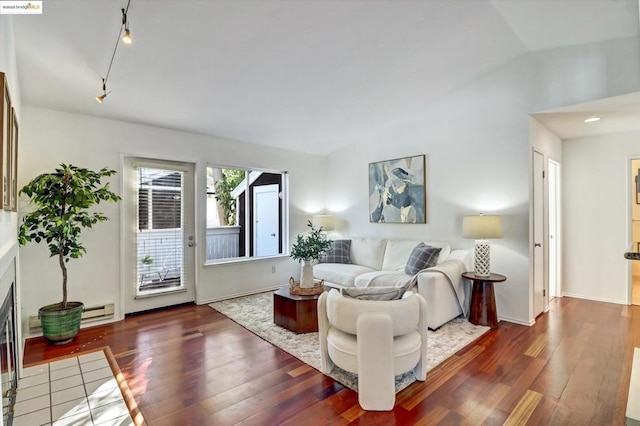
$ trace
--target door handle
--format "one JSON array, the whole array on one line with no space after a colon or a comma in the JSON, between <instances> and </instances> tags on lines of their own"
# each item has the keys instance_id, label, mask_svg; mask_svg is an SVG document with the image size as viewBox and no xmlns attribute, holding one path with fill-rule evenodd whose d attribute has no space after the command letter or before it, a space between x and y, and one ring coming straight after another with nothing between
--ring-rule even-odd
<instances>
[{"instance_id":1,"label":"door handle","mask_svg":"<svg viewBox=\"0 0 640 426\"><path fill-rule=\"evenodd\" d=\"M536 243L535 242L534 247L541 247L541 244L540 243Z\"/></svg>"}]
</instances>

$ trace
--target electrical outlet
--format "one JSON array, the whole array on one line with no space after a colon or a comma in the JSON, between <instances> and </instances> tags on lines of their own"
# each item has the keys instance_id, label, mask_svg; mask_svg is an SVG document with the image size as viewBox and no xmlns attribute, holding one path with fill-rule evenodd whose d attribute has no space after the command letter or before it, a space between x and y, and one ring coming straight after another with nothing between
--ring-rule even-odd
<instances>
[{"instance_id":1,"label":"electrical outlet","mask_svg":"<svg viewBox=\"0 0 640 426\"><path fill-rule=\"evenodd\" d=\"M276 266L272 266L271 270L273 274L274 273L275 275L276 271Z\"/></svg>"}]
</instances>

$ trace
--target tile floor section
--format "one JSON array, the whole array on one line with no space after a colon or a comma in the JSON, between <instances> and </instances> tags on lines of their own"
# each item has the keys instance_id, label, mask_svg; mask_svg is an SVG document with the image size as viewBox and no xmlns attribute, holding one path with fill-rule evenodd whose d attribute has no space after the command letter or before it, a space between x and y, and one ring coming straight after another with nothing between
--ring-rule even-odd
<instances>
[{"instance_id":1,"label":"tile floor section","mask_svg":"<svg viewBox=\"0 0 640 426\"><path fill-rule=\"evenodd\" d=\"M33 367L25 368L23 377L19 383L13 422L13 426L60 425L89 426L97 425L112 426L134 425L104 351L98 351L87 354Z\"/></svg>"}]
</instances>

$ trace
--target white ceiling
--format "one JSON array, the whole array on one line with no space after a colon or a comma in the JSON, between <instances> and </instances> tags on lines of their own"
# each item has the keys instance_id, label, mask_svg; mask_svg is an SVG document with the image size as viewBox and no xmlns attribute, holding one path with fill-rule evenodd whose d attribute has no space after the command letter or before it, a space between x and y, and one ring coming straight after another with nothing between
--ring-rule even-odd
<instances>
[{"instance_id":1,"label":"white ceiling","mask_svg":"<svg viewBox=\"0 0 640 426\"><path fill-rule=\"evenodd\" d=\"M101 79L106 73L121 22L121 10L126 0L44 1L42 15L12 15L23 104L32 105L240 140L323 155L355 140L381 123L413 112L456 87L528 51L638 35L638 0L468 0L464 1L440 0L405 1L401 0L263 0L171 1L131 0L129 20L135 44L119 46L108 82L110 94L101 106L93 98L101 92Z\"/></svg>"}]
</instances>

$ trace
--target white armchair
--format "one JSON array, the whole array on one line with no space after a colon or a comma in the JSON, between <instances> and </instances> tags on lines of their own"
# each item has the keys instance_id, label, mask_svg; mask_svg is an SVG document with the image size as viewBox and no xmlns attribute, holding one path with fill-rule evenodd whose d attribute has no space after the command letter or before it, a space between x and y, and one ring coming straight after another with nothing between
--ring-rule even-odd
<instances>
[{"instance_id":1,"label":"white armchair","mask_svg":"<svg viewBox=\"0 0 640 426\"><path fill-rule=\"evenodd\" d=\"M358 400L363 410L386 411L393 409L395 402L395 376L413 370L417 379L423 382L426 378L427 333L427 317L426 302L421 295L407 291L402 299L387 301L361 300L343 296L334 288L328 293L323 293L318 300L318 319L321 356L321 371L326 374L330 373L335 366L358 375Z\"/></svg>"}]
</instances>

